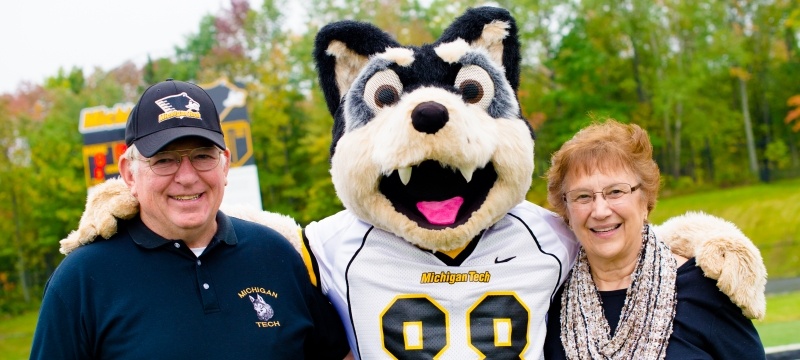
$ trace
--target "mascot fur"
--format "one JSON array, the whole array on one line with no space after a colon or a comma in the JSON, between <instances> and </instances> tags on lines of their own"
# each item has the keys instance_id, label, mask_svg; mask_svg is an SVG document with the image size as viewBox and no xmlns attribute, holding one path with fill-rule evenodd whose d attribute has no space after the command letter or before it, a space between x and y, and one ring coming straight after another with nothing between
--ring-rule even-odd
<instances>
[{"instance_id":1,"label":"mascot fur","mask_svg":"<svg viewBox=\"0 0 800 360\"><path fill-rule=\"evenodd\" d=\"M403 46L372 24L348 21L329 24L318 32L314 55L327 105L335 120L331 150L331 174L336 191L346 210L309 225L300 233L294 220L265 212L224 210L230 215L268 224L290 239L307 262L313 280L335 305L346 327L353 352L358 358L541 358L547 312L552 295L564 281L575 259L578 244L569 228L551 212L524 200L532 180L534 145L533 132L522 117L516 93L519 83L520 52L515 21L506 10L492 7L473 8L457 19L435 43L419 47ZM733 224L704 214L688 214L671 220L656 229L656 233L683 257L697 257L697 263L750 318L764 317L766 272L758 250ZM131 218L139 208L122 181L110 180L90 197L78 230L61 242L64 254L100 235L106 239L116 231L116 218Z\"/></svg>"}]
</instances>

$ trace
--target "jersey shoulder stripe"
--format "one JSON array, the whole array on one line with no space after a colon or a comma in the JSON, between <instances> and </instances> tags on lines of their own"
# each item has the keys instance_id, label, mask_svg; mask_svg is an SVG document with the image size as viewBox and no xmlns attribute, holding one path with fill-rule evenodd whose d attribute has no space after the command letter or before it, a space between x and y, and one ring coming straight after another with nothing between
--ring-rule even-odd
<instances>
[{"instance_id":1,"label":"jersey shoulder stripe","mask_svg":"<svg viewBox=\"0 0 800 360\"><path fill-rule=\"evenodd\" d=\"M309 241L304 230L301 231L302 238L301 249L301 255L304 262L310 278L312 283L315 287L319 287L319 265L316 259L312 254L310 248Z\"/></svg>"}]
</instances>

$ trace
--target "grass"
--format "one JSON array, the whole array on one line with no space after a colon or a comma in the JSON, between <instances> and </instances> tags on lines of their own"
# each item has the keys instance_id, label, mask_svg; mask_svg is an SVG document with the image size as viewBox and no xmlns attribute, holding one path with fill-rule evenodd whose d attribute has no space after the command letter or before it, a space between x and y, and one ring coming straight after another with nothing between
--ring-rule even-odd
<instances>
[{"instance_id":1,"label":"grass","mask_svg":"<svg viewBox=\"0 0 800 360\"><path fill-rule=\"evenodd\" d=\"M800 321L796 321L792 322L787 322L763 324L755 324L765 348L783 345L795 344L798 343L798 334L800 334Z\"/></svg>"},{"instance_id":2,"label":"grass","mask_svg":"<svg viewBox=\"0 0 800 360\"><path fill-rule=\"evenodd\" d=\"M767 296L767 315L763 321L753 321L765 347L792 344L797 343L800 332L800 312L797 308L797 304L800 304L800 291L790 293ZM4 318L0 325L0 360L17 360L28 359L30 347L36 323L38 312L29 312L17 317Z\"/></svg>"},{"instance_id":3,"label":"grass","mask_svg":"<svg viewBox=\"0 0 800 360\"><path fill-rule=\"evenodd\" d=\"M800 212L800 179L796 179L765 184L709 191L660 199L655 209L650 217L654 224L658 224L673 216L682 214L690 210L704 212L721 217L736 224L759 248L767 268L770 278L795 277L800 275L800 222L797 217Z\"/></svg>"},{"instance_id":4,"label":"grass","mask_svg":"<svg viewBox=\"0 0 800 360\"><path fill-rule=\"evenodd\" d=\"M764 321L753 321L765 347L792 344L799 342L798 334L800 334L800 311L797 306L800 302L800 291L785 294L767 295L767 313Z\"/></svg>"},{"instance_id":5,"label":"grass","mask_svg":"<svg viewBox=\"0 0 800 360\"><path fill-rule=\"evenodd\" d=\"M767 313L763 322L766 324L788 322L796 322L800 323L800 310L797 305L800 304L800 291L788 293L771 295L767 295ZM795 335L800 334L800 331L792 333ZM795 340L800 340L800 339L795 338Z\"/></svg>"},{"instance_id":6,"label":"grass","mask_svg":"<svg viewBox=\"0 0 800 360\"><path fill-rule=\"evenodd\" d=\"M31 345L34 331L38 317L38 311L31 311L15 317L3 317L0 323L0 359L5 360L20 360L29 358Z\"/></svg>"}]
</instances>

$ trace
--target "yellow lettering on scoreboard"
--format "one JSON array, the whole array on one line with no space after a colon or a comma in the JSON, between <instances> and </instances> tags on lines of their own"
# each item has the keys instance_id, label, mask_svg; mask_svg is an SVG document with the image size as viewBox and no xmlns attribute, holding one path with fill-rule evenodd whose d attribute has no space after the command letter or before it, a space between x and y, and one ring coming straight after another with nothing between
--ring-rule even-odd
<instances>
[{"instance_id":1,"label":"yellow lettering on scoreboard","mask_svg":"<svg viewBox=\"0 0 800 360\"><path fill-rule=\"evenodd\" d=\"M110 128L123 128L127 121L128 116L133 108L132 104L127 103L125 104L118 104L111 108L104 106L99 106L82 109L80 116L80 129L81 133L90 132Z\"/></svg>"}]
</instances>

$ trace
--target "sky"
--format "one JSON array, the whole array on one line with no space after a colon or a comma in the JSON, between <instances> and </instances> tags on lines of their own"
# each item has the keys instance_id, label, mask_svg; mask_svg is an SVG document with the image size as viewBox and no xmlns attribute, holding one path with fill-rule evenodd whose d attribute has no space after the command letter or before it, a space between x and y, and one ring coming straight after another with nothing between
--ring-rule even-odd
<instances>
[{"instance_id":1,"label":"sky","mask_svg":"<svg viewBox=\"0 0 800 360\"><path fill-rule=\"evenodd\" d=\"M200 20L206 14L218 15L221 8L229 8L229 0L59 0L13 0L0 3L0 83L0 94L14 92L22 80L41 85L47 77L56 75L60 67L68 72L74 67L84 68L84 75L91 74L96 67L109 71L129 60L141 65L146 61L148 54L153 58L173 55L175 46L183 45L187 36L198 32Z\"/></svg>"}]
</instances>

